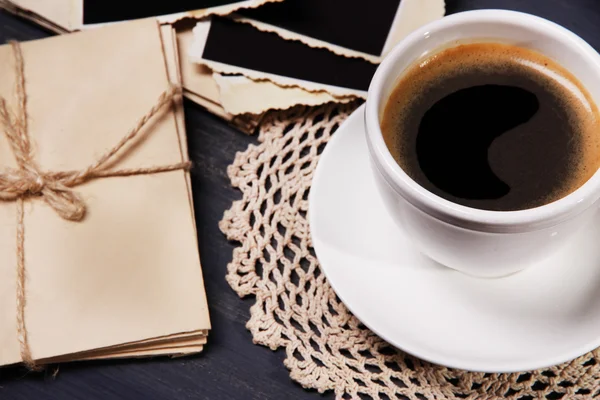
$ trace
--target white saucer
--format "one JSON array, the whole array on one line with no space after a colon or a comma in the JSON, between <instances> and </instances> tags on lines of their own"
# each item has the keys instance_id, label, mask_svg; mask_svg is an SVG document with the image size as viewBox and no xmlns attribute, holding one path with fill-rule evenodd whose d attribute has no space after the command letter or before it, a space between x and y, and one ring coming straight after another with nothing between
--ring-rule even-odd
<instances>
[{"instance_id":1,"label":"white saucer","mask_svg":"<svg viewBox=\"0 0 600 400\"><path fill-rule=\"evenodd\" d=\"M338 130L324 151L314 176L310 197L309 217L314 247L323 270L338 296L365 325L391 344L420 358L446 366L481 372L514 372L542 368L568 361L600 346L600 217L565 250L549 262L532 266L523 272L501 279L477 279L451 270L433 262L416 251L402 230L396 226L388 215L373 180L363 125L364 106L356 111Z\"/></svg>"}]
</instances>

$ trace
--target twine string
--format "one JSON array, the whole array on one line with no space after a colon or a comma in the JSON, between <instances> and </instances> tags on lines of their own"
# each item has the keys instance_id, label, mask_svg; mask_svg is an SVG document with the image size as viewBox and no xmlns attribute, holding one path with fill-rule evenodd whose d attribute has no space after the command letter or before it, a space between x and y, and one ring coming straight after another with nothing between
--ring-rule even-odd
<instances>
[{"instance_id":1,"label":"twine string","mask_svg":"<svg viewBox=\"0 0 600 400\"><path fill-rule=\"evenodd\" d=\"M56 172L43 171L35 161L32 145L28 130L27 99L25 88L24 60L21 47L18 42L10 42L15 61L17 109L13 111L9 110L6 100L0 96L0 124L3 128L17 163L17 168L6 168L0 171L0 201L16 201L17 221L16 237L17 267L17 332L21 357L25 365L32 370L39 370L31 351L25 315L27 302L26 289L24 203L27 198L40 198L62 218L71 221L82 221L86 212L86 206L82 197L73 190L74 187L98 178L119 177L154 174L178 170L189 170L190 163L186 162L142 168L110 170L106 167L116 160L121 151L138 138L145 125L167 105L172 104L173 99L179 92L179 88L172 87L161 94L154 105L116 145L109 149L93 163L81 170Z\"/></svg>"}]
</instances>

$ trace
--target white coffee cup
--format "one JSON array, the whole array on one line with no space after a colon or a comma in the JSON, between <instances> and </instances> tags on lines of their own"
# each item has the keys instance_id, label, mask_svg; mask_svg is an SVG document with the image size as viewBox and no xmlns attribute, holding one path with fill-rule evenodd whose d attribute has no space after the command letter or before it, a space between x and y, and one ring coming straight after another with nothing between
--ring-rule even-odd
<instances>
[{"instance_id":1,"label":"white coffee cup","mask_svg":"<svg viewBox=\"0 0 600 400\"><path fill-rule=\"evenodd\" d=\"M574 74L588 90L596 104L600 106L600 55L582 39L565 28L539 17L517 12L498 10L482 10L455 14L429 24L414 32L397 45L378 68L369 88L365 114L366 135L375 178L391 215L403 228L421 252L443 265L478 277L500 277L516 272L540 262L551 256L571 239L595 215L600 194L600 172L596 172L588 182L564 198L540 207L519 211L501 212L476 209L456 204L431 193L412 180L393 159L383 139L380 122L387 100L406 68L429 53L463 42L501 42L535 50L553 59Z\"/></svg>"}]
</instances>

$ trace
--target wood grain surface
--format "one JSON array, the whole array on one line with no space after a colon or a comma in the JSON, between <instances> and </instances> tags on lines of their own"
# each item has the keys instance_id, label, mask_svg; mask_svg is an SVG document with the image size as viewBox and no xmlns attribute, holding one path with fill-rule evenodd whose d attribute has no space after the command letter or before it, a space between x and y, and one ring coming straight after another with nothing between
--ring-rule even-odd
<instances>
[{"instance_id":1,"label":"wood grain surface","mask_svg":"<svg viewBox=\"0 0 600 400\"><path fill-rule=\"evenodd\" d=\"M240 299L229 287L224 278L227 264L231 259L234 245L226 240L219 230L217 225L223 213L241 194L231 186L225 170L237 153L256 141L256 137L248 137L187 100L185 106L187 132L191 159L196 164L192 177L201 258L213 328L203 354L190 358L74 363L59 366L58 374L53 378L54 368L42 373L31 373L20 367L0 369L0 400L11 399L130 399L306 399L333 398L332 394L322 395L314 391L305 390L291 380L283 363L282 351L273 351L253 344L251 336L245 327L253 299ZM596 48L600 50L600 0L447 0L447 13L454 13L471 9L494 8L512 9L532 13L552 20L574 31ZM0 11L0 44L12 39L23 41L50 36L47 32L13 16Z\"/></svg>"}]
</instances>

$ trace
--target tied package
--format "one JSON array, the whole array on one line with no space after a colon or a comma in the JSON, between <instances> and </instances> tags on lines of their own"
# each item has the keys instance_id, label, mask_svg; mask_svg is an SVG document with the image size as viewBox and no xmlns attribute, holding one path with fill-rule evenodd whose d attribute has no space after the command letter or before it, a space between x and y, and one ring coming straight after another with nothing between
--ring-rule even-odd
<instances>
[{"instance_id":1,"label":"tied package","mask_svg":"<svg viewBox=\"0 0 600 400\"><path fill-rule=\"evenodd\" d=\"M0 366L21 363L33 367L47 363L91 359L193 354L203 349L210 326L197 242L183 114L176 39L170 26L161 27L154 18L112 25L57 37L0 47L0 65L4 66L0 81L0 120L3 132L0 138L0 239L2 250L0 257Z\"/></svg>"}]
</instances>

